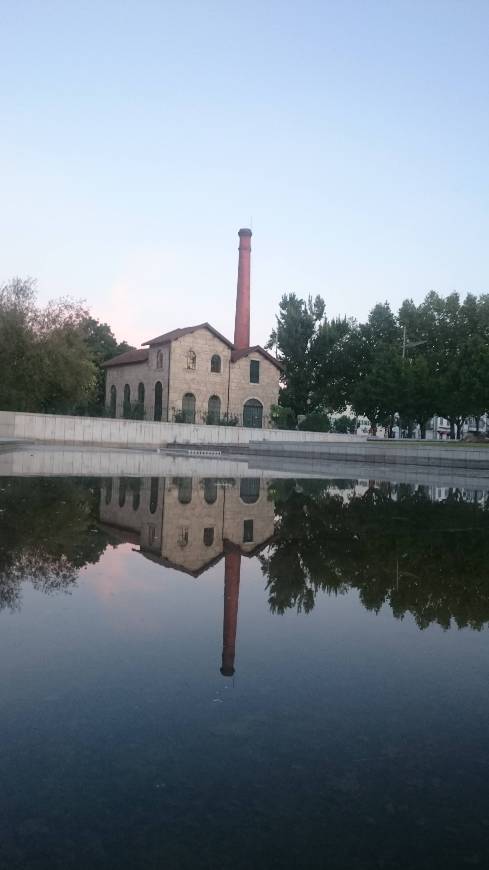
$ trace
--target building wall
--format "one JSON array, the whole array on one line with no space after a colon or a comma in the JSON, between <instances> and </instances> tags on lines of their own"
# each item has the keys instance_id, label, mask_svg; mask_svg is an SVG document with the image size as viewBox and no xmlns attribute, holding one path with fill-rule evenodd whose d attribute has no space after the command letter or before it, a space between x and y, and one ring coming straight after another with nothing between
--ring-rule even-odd
<instances>
[{"instance_id":1,"label":"building wall","mask_svg":"<svg viewBox=\"0 0 489 870\"><path fill-rule=\"evenodd\" d=\"M124 387L127 383L130 388L131 403L137 401L138 389L139 382L143 382L147 391L147 374L148 368L146 363L131 364L118 366L111 366L106 369L106 407L110 408L110 392L113 384L116 388L117 393L116 410L116 417L120 419L123 415L123 407Z\"/></svg>"},{"instance_id":2,"label":"building wall","mask_svg":"<svg viewBox=\"0 0 489 870\"><path fill-rule=\"evenodd\" d=\"M280 372L276 367L260 354L252 352L249 356L243 357L236 362L231 364L230 381L230 393L229 410L231 414L237 414L242 425L243 406L246 401L254 398L259 400L263 405L264 427L268 427L270 423L269 418L271 406L278 402ZM250 382L250 360L257 360L260 364L260 382L256 384Z\"/></svg>"},{"instance_id":3,"label":"building wall","mask_svg":"<svg viewBox=\"0 0 489 870\"><path fill-rule=\"evenodd\" d=\"M110 391L113 384L117 389L116 418L123 418L123 408L124 386L129 384L131 403L136 404L138 397L138 385L142 382L145 388L145 419L154 421L155 393L156 382L160 381L162 385L162 421L167 421L169 364L170 356L170 345L166 344L154 349L150 349L148 362L115 366L109 366L106 370L106 407L110 408ZM161 369L157 365L157 351L161 351Z\"/></svg>"},{"instance_id":4,"label":"building wall","mask_svg":"<svg viewBox=\"0 0 489 870\"><path fill-rule=\"evenodd\" d=\"M196 401L196 423L202 423L207 412L209 398L214 395L220 398L222 415L226 412L231 351L229 347L206 329L199 329L176 340L171 344L169 417L172 421L174 412L181 411L184 393L194 394ZM221 358L221 373L211 372L211 357L217 353ZM196 356L196 365L195 370L188 368L188 355L192 350Z\"/></svg>"}]
</instances>

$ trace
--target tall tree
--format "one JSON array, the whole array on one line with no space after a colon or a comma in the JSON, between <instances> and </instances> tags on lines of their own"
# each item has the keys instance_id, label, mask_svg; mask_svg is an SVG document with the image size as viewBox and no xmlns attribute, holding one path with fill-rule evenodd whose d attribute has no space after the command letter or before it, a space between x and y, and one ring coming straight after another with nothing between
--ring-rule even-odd
<instances>
[{"instance_id":1,"label":"tall tree","mask_svg":"<svg viewBox=\"0 0 489 870\"><path fill-rule=\"evenodd\" d=\"M290 408L297 414L307 414L311 404L312 386L314 379L315 358L314 347L317 336L324 317L325 303L319 295L313 301L310 296L307 303L292 293L283 295L279 305L279 312L276 325L267 344L267 348L276 350L278 356L284 366L284 376L285 384L280 395L280 404Z\"/></svg>"}]
</instances>

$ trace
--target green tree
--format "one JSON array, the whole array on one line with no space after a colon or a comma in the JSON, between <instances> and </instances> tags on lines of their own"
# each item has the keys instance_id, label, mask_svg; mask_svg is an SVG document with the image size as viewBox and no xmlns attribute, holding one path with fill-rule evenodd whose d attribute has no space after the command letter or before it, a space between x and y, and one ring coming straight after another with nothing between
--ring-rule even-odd
<instances>
[{"instance_id":1,"label":"green tree","mask_svg":"<svg viewBox=\"0 0 489 870\"><path fill-rule=\"evenodd\" d=\"M68 298L51 301L43 308L37 304L34 280L16 278L0 287L0 368L2 375L0 382L0 408L7 410L54 412L95 413L104 406L105 377L101 364L106 359L132 348L124 342L118 344L109 326L92 318L82 304Z\"/></svg>"},{"instance_id":2,"label":"green tree","mask_svg":"<svg viewBox=\"0 0 489 870\"><path fill-rule=\"evenodd\" d=\"M267 348L276 350L278 357L284 365L284 377L285 385L281 391L279 400L280 404L290 408L297 414L307 414L311 401L315 362L314 345L324 316L325 304L320 296L316 296L314 302L310 296L307 303L293 293L283 295L279 305L279 312L276 325L267 344Z\"/></svg>"},{"instance_id":3,"label":"green tree","mask_svg":"<svg viewBox=\"0 0 489 870\"><path fill-rule=\"evenodd\" d=\"M93 398L88 410L97 413L105 407L105 393L106 373L102 363L118 355L135 348L124 341L118 343L109 325L101 322L91 316L87 316L81 323L81 328L84 341L89 351L96 370L95 376L96 380Z\"/></svg>"}]
</instances>

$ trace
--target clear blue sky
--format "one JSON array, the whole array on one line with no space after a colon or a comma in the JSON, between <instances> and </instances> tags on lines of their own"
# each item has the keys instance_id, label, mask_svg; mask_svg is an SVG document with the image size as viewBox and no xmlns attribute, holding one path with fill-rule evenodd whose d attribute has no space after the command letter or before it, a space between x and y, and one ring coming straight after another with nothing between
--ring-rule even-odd
<instances>
[{"instance_id":1,"label":"clear blue sky","mask_svg":"<svg viewBox=\"0 0 489 870\"><path fill-rule=\"evenodd\" d=\"M16 275L37 277L41 300L68 293L86 299L95 315L111 322L118 336L137 344L165 330L206 319L232 338L238 227L253 225L252 341L264 343L273 325L279 299L284 290L324 295L329 315L346 313L363 319L375 302L387 299L396 307L407 295L419 301L428 289L489 292L489 1L353 2L188 0L115 2L0 0L0 282Z\"/></svg>"}]
</instances>

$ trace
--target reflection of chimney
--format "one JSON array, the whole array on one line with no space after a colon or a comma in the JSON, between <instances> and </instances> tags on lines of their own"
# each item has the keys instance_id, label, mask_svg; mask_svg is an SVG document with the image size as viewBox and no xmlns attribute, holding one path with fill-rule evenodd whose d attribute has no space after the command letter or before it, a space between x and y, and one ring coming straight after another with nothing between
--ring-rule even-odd
<instances>
[{"instance_id":1,"label":"reflection of chimney","mask_svg":"<svg viewBox=\"0 0 489 870\"><path fill-rule=\"evenodd\" d=\"M231 547L227 544L225 555L224 607L223 628L223 645L221 675L226 676L232 676L234 672L235 648L237 627L241 560L241 553L238 547Z\"/></svg>"},{"instance_id":2,"label":"reflection of chimney","mask_svg":"<svg viewBox=\"0 0 489 870\"><path fill-rule=\"evenodd\" d=\"M239 229L240 244L239 249L238 274L236 304L235 321L234 344L236 349L242 349L250 347L250 263L251 245L250 241L252 233L250 229Z\"/></svg>"}]
</instances>

